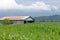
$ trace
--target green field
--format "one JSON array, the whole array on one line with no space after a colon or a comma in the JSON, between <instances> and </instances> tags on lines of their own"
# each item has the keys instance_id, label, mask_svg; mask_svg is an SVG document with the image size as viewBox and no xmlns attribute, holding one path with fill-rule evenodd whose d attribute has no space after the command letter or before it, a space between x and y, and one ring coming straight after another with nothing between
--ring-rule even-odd
<instances>
[{"instance_id":1,"label":"green field","mask_svg":"<svg viewBox=\"0 0 60 40\"><path fill-rule=\"evenodd\" d=\"M60 40L60 22L41 22L39 23L38 21L37 23L33 23L25 24L20 24L6 25L1 25L0 28L0 40Z\"/></svg>"}]
</instances>

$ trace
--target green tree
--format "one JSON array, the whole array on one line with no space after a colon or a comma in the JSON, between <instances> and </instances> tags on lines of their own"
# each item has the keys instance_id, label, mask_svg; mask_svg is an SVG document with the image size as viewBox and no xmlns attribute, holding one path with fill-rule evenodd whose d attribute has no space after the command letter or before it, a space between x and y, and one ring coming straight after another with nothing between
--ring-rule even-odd
<instances>
[{"instance_id":1,"label":"green tree","mask_svg":"<svg viewBox=\"0 0 60 40\"><path fill-rule=\"evenodd\" d=\"M45 19L41 19L40 22L45 22Z\"/></svg>"},{"instance_id":2,"label":"green tree","mask_svg":"<svg viewBox=\"0 0 60 40\"><path fill-rule=\"evenodd\" d=\"M14 24L13 23L13 22L7 19L4 19L2 23L4 25Z\"/></svg>"}]
</instances>

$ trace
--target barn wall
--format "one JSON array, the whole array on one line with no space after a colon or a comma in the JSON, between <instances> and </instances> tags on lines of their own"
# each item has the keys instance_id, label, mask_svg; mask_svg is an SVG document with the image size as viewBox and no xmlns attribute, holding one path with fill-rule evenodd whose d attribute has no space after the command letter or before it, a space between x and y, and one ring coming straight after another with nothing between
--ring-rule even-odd
<instances>
[{"instance_id":1,"label":"barn wall","mask_svg":"<svg viewBox=\"0 0 60 40\"><path fill-rule=\"evenodd\" d=\"M24 21L12 21L14 25L15 24L24 24Z\"/></svg>"},{"instance_id":2,"label":"barn wall","mask_svg":"<svg viewBox=\"0 0 60 40\"><path fill-rule=\"evenodd\" d=\"M34 21L34 19L30 17L26 19L26 23L33 23Z\"/></svg>"}]
</instances>

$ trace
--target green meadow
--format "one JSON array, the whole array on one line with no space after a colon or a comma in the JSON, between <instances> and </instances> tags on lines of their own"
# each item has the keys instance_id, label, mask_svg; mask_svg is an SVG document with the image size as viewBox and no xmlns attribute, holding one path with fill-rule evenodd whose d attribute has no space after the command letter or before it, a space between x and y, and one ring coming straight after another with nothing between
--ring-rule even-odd
<instances>
[{"instance_id":1,"label":"green meadow","mask_svg":"<svg viewBox=\"0 0 60 40\"><path fill-rule=\"evenodd\" d=\"M0 25L0 40L60 40L60 22L39 22L41 23L37 22L36 23L32 23L24 24L19 24L5 25Z\"/></svg>"}]
</instances>

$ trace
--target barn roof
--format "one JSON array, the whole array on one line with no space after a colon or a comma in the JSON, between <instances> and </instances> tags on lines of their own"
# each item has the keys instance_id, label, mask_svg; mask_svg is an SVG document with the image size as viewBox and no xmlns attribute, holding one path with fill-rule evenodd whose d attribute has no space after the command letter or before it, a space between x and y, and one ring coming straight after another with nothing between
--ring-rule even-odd
<instances>
[{"instance_id":1,"label":"barn roof","mask_svg":"<svg viewBox=\"0 0 60 40\"><path fill-rule=\"evenodd\" d=\"M3 19L12 20L26 20L24 19L31 17L29 16L10 16L6 17L0 18L0 20L5 20Z\"/></svg>"}]
</instances>

